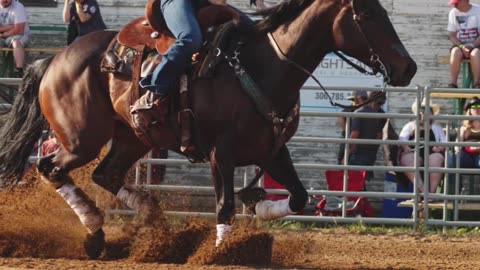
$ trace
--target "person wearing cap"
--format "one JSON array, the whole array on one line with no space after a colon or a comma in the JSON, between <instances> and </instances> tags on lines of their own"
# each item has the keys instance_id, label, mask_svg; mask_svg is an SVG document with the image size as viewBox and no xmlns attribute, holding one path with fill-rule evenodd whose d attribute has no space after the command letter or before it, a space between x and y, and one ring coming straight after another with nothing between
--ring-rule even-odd
<instances>
[{"instance_id":1,"label":"person wearing cap","mask_svg":"<svg viewBox=\"0 0 480 270\"><path fill-rule=\"evenodd\" d=\"M351 123L351 129L349 137L351 139L382 139L382 131L386 121L384 118L352 118ZM349 144L349 156L348 165L360 165L373 166L375 162L377 153L379 146L378 144L353 144ZM361 107L353 113L385 113L381 108L386 101L386 97L384 93L371 103ZM378 91L371 91L368 96L369 98L378 95ZM369 172L369 176L371 177L373 173Z\"/></svg>"},{"instance_id":2,"label":"person wearing cap","mask_svg":"<svg viewBox=\"0 0 480 270\"><path fill-rule=\"evenodd\" d=\"M65 0L64 4L63 13L63 20L68 25L67 46L75 41L80 37L95 31L99 31L103 30L107 28L105 24L101 14L99 5L97 0Z\"/></svg>"},{"instance_id":3,"label":"person wearing cap","mask_svg":"<svg viewBox=\"0 0 480 270\"><path fill-rule=\"evenodd\" d=\"M366 91L358 90L353 90L351 96L347 99L351 101L351 106L354 106L362 103L366 101L368 97L368 95ZM345 138L346 123L347 119L346 117L339 117L338 116L337 121L338 124L341 129L341 138ZM345 148L345 144L340 144L340 145L337 157L337 163L342 165L344 156ZM353 112L354 110L350 108L346 108L341 111L344 112Z\"/></svg>"},{"instance_id":4,"label":"person wearing cap","mask_svg":"<svg viewBox=\"0 0 480 270\"><path fill-rule=\"evenodd\" d=\"M448 30L450 39L453 45L450 51L450 66L451 76L448 88L458 88L457 80L461 67L461 63L463 59L469 59L473 77L473 82L474 88L480 88L480 52L479 48L480 44L480 36L479 32L480 28L480 6L470 3L469 0L450 0L447 4L454 7L449 13L447 30Z\"/></svg>"},{"instance_id":5,"label":"person wearing cap","mask_svg":"<svg viewBox=\"0 0 480 270\"><path fill-rule=\"evenodd\" d=\"M424 114L426 110L430 110L430 115L437 115L440 111L440 105L430 102L430 106L426 106L426 102L424 99L420 106L420 112L421 118L419 135L420 133L420 141L425 141L425 137L428 136L430 142L446 142L446 135L440 125L430 120L430 129L427 133L424 128ZM423 166L424 152L424 148L420 148L418 153L415 153L415 147L412 145L401 145L402 150L400 156L400 166L413 167L414 165L415 155L417 154L417 157L420 161L421 166ZM433 168L439 167L437 168L443 167L444 161L445 147L441 146L433 146L429 148L429 166ZM430 173L429 180L429 187L426 191L424 188L423 180L419 179L419 190L422 192L426 192L435 193L438 186L442 178L442 173ZM414 120L407 123L402 129L399 135L399 141L411 141L415 140L415 130L416 122ZM412 183L414 182L415 172L405 172L405 174ZM411 107L413 114L417 115L417 101L415 101Z\"/></svg>"},{"instance_id":6,"label":"person wearing cap","mask_svg":"<svg viewBox=\"0 0 480 270\"><path fill-rule=\"evenodd\" d=\"M473 142L477 143L480 142L480 117L476 119L465 120L460 130L460 134L459 141L466 142ZM460 154L460 168L480 168L480 144L477 146L470 146L462 147ZM480 101L479 97L474 97L466 103L464 107L465 115L472 116L480 116Z\"/></svg>"}]
</instances>

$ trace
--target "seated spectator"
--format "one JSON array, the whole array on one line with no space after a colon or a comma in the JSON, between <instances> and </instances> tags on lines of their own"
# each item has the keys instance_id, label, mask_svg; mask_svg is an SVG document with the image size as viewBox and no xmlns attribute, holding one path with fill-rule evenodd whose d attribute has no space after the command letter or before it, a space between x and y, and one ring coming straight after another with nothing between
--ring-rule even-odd
<instances>
[{"instance_id":1,"label":"seated spectator","mask_svg":"<svg viewBox=\"0 0 480 270\"><path fill-rule=\"evenodd\" d=\"M261 11L266 9L267 8L263 0L255 0L254 5L255 3L256 9L257 11Z\"/></svg>"},{"instance_id":2,"label":"seated spectator","mask_svg":"<svg viewBox=\"0 0 480 270\"><path fill-rule=\"evenodd\" d=\"M25 62L25 46L27 46L30 41L30 31L27 19L27 13L23 5L19 1L9 0L2 0L0 3L0 47L12 47L16 69L15 77L23 77L23 69Z\"/></svg>"},{"instance_id":3,"label":"seated spectator","mask_svg":"<svg viewBox=\"0 0 480 270\"><path fill-rule=\"evenodd\" d=\"M41 146L42 148L42 156L46 156L56 151L60 146L60 145L53 131L50 131L48 137L48 139L43 142Z\"/></svg>"},{"instance_id":4,"label":"seated spectator","mask_svg":"<svg viewBox=\"0 0 480 270\"><path fill-rule=\"evenodd\" d=\"M471 4L469 0L450 0L448 4L455 7L449 11L447 31L448 29L450 39L453 45L450 51L450 59L451 81L448 86L451 88L458 88L457 82L462 60L469 58L473 76L473 84L474 88L480 88L480 49L480 37L478 29L480 28L480 6L473 4Z\"/></svg>"},{"instance_id":5,"label":"seated spectator","mask_svg":"<svg viewBox=\"0 0 480 270\"><path fill-rule=\"evenodd\" d=\"M480 144L477 146L471 146L463 147L460 152L460 168L480 168ZM465 120L460 130L460 136L459 140L465 142L480 142L480 117L479 120ZM480 100L478 97L474 97L465 104L464 109L467 115L480 116Z\"/></svg>"},{"instance_id":6,"label":"seated spectator","mask_svg":"<svg viewBox=\"0 0 480 270\"><path fill-rule=\"evenodd\" d=\"M358 91L354 90L356 91L352 91L352 95L347 99L352 101L351 102L351 106L356 106L354 105L360 104L366 101L368 97L368 95L366 91ZM341 138L345 138L345 133L347 117L339 117L338 116L337 121L338 124L341 129ZM339 148L337 159L338 164L342 164L343 158L344 160L345 145L346 144L342 143ZM343 110L341 111L343 112L353 112L353 109L347 108Z\"/></svg>"},{"instance_id":7,"label":"seated spectator","mask_svg":"<svg viewBox=\"0 0 480 270\"><path fill-rule=\"evenodd\" d=\"M420 141L425 141L425 137L428 136L430 142L446 142L446 135L440 125L431 121L429 131L424 131L424 119L423 119L425 110L430 110L431 115L436 115L440 112L440 108L438 104L431 104L427 107L424 100L421 104L421 111L419 112L421 116L420 131L419 130L420 137ZM410 167L414 166L414 159L416 154L420 161L421 166L423 166L424 148L420 148L418 153L414 152L414 146L402 145L401 148L402 148L400 156L400 165L403 166ZM445 148L441 146L432 146L429 150L429 163L430 167L443 167L444 162ZM415 127L416 125L415 120L409 122L404 126L399 135L399 141L411 141L415 140ZM427 192L435 193L438 186L442 178L442 173L431 173L429 177L429 186ZM406 175L411 182L414 182L415 172L405 172ZM414 102L411 108L413 113L417 115L417 102ZM419 190L425 193L423 181L421 178L419 184Z\"/></svg>"}]
</instances>

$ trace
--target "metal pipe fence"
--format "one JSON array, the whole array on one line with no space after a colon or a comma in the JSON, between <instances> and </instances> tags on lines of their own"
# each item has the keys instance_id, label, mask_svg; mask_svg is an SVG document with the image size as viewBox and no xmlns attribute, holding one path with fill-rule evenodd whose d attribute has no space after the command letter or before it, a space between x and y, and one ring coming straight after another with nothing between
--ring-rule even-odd
<instances>
[{"instance_id":1,"label":"metal pipe fence","mask_svg":"<svg viewBox=\"0 0 480 270\"><path fill-rule=\"evenodd\" d=\"M451 115L442 114L432 115L429 110L425 110L423 123L420 114L421 104L423 97L429 105L431 93L448 93L453 90L417 86L413 88L386 88L386 92L404 92L415 93L417 100L417 114L389 113L380 114L337 112L301 112L301 117L319 117L330 118L335 117L358 118L415 119L415 139L408 142L392 140L349 139L347 134L345 138L339 138L295 136L289 143L342 143L346 145L344 154L345 160L348 160L348 144L404 145L413 146L415 152L419 153L419 148L424 148L423 167L418 153L414 159L414 165L410 167L390 166L364 166L304 163L293 163L296 169L338 170L349 171L362 171L367 170L385 172L414 172L416 176L413 185L413 192L375 192L371 191L351 192L347 191L348 187L347 173L344 173L343 186L343 191L313 190L308 190L309 196L342 196L342 215L333 217L329 216L312 216L298 215L285 217L281 220L319 222L385 224L410 225L416 230L421 223L425 226L441 226L445 229L449 227L466 226L479 226L480 222L459 220L459 212L461 208L459 201L480 201L480 195L468 195L458 194L460 174L466 174L473 175L478 174L478 170L472 169L459 168L458 157L455 168L433 168L429 166L428 158L430 146L443 146L449 148L457 147L457 158L459 147L472 146L473 142L433 142L426 138L423 142L420 138L420 125L424 123L425 130L430 130L430 120L439 120L447 123L447 134L452 128L452 122L469 119L478 119L473 116ZM388 199L386 198L411 199L412 218L351 217L347 217L347 197L358 197ZM135 182L141 188L148 190L161 190L169 192L185 192L213 194L213 187L208 186L151 185L152 169L151 165L160 164L170 166L184 166L184 165L207 168L209 164L193 164L184 159L153 159L148 156L139 160L136 167ZM420 178L424 180L425 186L429 186L429 173L445 173L443 194L435 193L423 193L419 192ZM441 220L430 217L431 209L429 199L443 201ZM175 215L214 216L214 213L208 213L169 211L167 213ZM244 187L247 183L246 179L252 178L254 169L250 167L245 167L244 173ZM142 184L140 170L141 164L147 164L146 184ZM0 83L19 84L21 79L13 78L0 78ZM450 180L447 173L455 174L455 190L449 190ZM267 189L268 194L289 195L285 190ZM132 214L132 211L111 209L108 213L117 214ZM330 87L326 90L351 91L352 87ZM461 89L462 93L475 94L480 94L480 90ZM361 87L356 90L377 91L382 89ZM321 91L319 87L304 87L303 90L310 90ZM245 217L251 217L245 211L238 216ZM350 132L349 120L347 121L346 134ZM449 211L453 201L453 217ZM31 157L32 162L39 157ZM236 187L236 192L243 187Z\"/></svg>"},{"instance_id":2,"label":"metal pipe fence","mask_svg":"<svg viewBox=\"0 0 480 270\"><path fill-rule=\"evenodd\" d=\"M414 186L414 192L370 192L366 191L360 192L346 192L348 182L344 178L344 191L308 190L310 196L343 196L342 216L336 217L302 216L289 216L282 220L353 223L357 222L377 224L403 224L412 225L415 230L421 221L420 216L420 204L424 209L425 222L423 226L478 226L475 221L458 221L458 213L459 209L457 205L454 210L455 214L453 222L448 220L448 202L463 200L475 201L480 200L480 195L464 195L448 194L448 190L443 194L419 193L419 180L422 175L425 180L425 187L429 182L429 173L436 172L440 173L477 174L478 170L472 169L446 168L430 168L427 160L424 166L420 166L420 161L417 154L413 167L381 166L363 166L298 163L293 164L298 169L343 170L361 170L405 172L414 171L416 175ZM413 212L412 218L401 219L395 218L386 218L346 217L346 197L361 197L370 198L382 198L413 199ZM447 147L472 145L472 143L464 142L438 142L422 141L418 139L408 142L402 142L394 140L378 140L295 136L289 143L335 143L356 144L403 145L413 146L416 151L421 147L427 148L425 156L430 146L443 146ZM342 117L353 118L357 117L366 118L416 119L416 138L420 138L419 133L421 121L420 115L393 113L378 114L337 112L302 112L301 117ZM442 220L429 219L430 210L428 199L440 200L444 201ZM421 100L430 93L417 86L416 88L387 88L386 91L414 92L417 96L417 112L420 112ZM476 117L455 115L427 115L424 120L443 120L448 122L469 119L476 119ZM172 191L178 190L189 191L198 190L199 187L183 186L141 186L145 188ZM172 162L156 159L142 159L138 163L159 164L179 164L179 160ZM272 189L267 189L268 194L288 195L288 191ZM328 90L350 91L350 88L329 88ZM202 192L213 192L213 188L201 188ZM374 91L380 89L372 88L364 88L360 90ZM321 90L318 88L310 87L306 90ZM424 204L420 203L421 198L424 198ZM480 94L479 90L470 92ZM347 135L349 127L347 123ZM428 123L425 129L429 128ZM346 158L349 153L345 153Z\"/></svg>"}]
</instances>

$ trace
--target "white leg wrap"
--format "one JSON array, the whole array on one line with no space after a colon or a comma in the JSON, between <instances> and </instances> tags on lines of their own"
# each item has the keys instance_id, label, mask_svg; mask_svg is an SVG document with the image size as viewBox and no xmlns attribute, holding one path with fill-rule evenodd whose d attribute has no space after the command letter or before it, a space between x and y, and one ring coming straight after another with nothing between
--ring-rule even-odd
<instances>
[{"instance_id":1,"label":"white leg wrap","mask_svg":"<svg viewBox=\"0 0 480 270\"><path fill-rule=\"evenodd\" d=\"M103 217L95 206L93 206L91 201L88 198L84 197L83 193L77 192L77 188L79 192L80 190L72 183L66 183L60 188L56 190L64 199L67 203L73 210L80 220L82 224L86 227L88 231L92 234L96 232L101 229L104 223Z\"/></svg>"},{"instance_id":2,"label":"white leg wrap","mask_svg":"<svg viewBox=\"0 0 480 270\"><path fill-rule=\"evenodd\" d=\"M216 247L218 247L224 240L227 235L232 231L232 227L231 225L221 224L217 224L216 226L217 232L216 243Z\"/></svg>"},{"instance_id":3,"label":"white leg wrap","mask_svg":"<svg viewBox=\"0 0 480 270\"><path fill-rule=\"evenodd\" d=\"M267 200L263 200L257 203L255 207L256 214L260 219L265 220L272 220L280 218L288 215L295 214L289 207L289 198L285 199L276 201Z\"/></svg>"},{"instance_id":4,"label":"white leg wrap","mask_svg":"<svg viewBox=\"0 0 480 270\"><path fill-rule=\"evenodd\" d=\"M124 186L118 191L117 195L117 199L133 210L140 211L144 201L141 192L138 192L132 188L131 188Z\"/></svg>"}]
</instances>

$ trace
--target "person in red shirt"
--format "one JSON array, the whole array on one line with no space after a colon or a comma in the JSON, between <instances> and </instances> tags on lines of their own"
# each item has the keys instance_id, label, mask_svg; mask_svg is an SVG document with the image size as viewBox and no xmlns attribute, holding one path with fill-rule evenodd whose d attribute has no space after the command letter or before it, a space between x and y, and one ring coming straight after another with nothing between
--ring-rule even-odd
<instances>
[{"instance_id":1,"label":"person in red shirt","mask_svg":"<svg viewBox=\"0 0 480 270\"><path fill-rule=\"evenodd\" d=\"M50 131L49 134L48 139L43 142L41 146L42 147L42 151L41 152L42 156L46 156L56 151L60 146L60 145L57 140L53 131Z\"/></svg>"}]
</instances>

